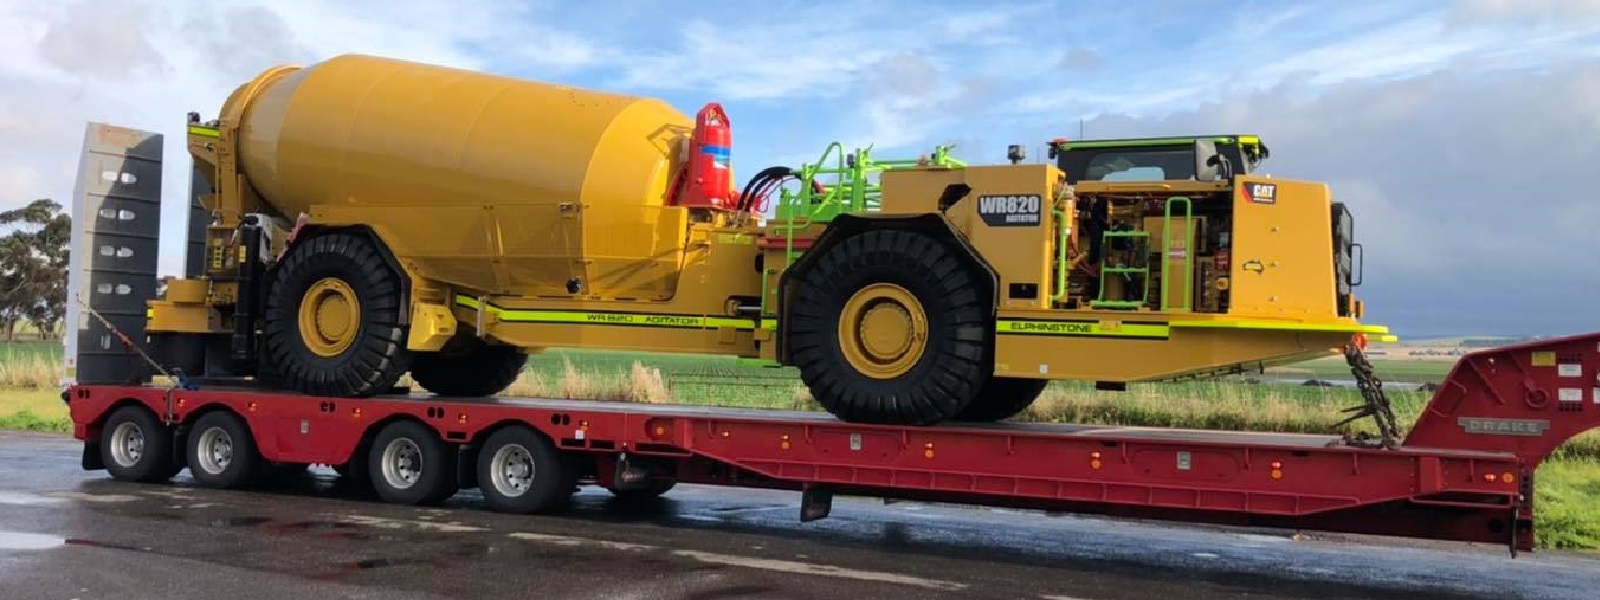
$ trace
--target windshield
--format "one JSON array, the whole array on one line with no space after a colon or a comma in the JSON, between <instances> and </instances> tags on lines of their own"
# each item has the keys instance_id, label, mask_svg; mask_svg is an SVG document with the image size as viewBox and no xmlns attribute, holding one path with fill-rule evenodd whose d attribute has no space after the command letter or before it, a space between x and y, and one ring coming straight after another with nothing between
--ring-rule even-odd
<instances>
[{"instance_id":1,"label":"windshield","mask_svg":"<svg viewBox=\"0 0 1600 600\"><path fill-rule=\"evenodd\" d=\"M1133 146L1121 146L1065 148L1057 153L1057 166L1067 173L1069 182L1086 181L1134 181L1191 180L1195 178L1195 159L1193 147L1189 145ZM1233 167L1235 176L1253 172L1261 159L1257 156L1242 156L1238 145L1231 143L1217 143L1217 151L1228 160Z\"/></svg>"}]
</instances>

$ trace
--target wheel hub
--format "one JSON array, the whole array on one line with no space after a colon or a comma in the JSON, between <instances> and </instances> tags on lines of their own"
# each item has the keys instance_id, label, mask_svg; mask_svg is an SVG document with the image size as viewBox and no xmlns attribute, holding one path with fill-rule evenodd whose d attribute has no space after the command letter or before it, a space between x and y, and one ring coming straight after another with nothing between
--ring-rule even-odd
<instances>
[{"instance_id":1,"label":"wheel hub","mask_svg":"<svg viewBox=\"0 0 1600 600\"><path fill-rule=\"evenodd\" d=\"M220 428L213 427L203 432L197 443L197 457L201 468L211 474L219 474L226 470L231 463L233 452L233 445L230 434Z\"/></svg>"},{"instance_id":2,"label":"wheel hub","mask_svg":"<svg viewBox=\"0 0 1600 600\"><path fill-rule=\"evenodd\" d=\"M862 288L849 299L841 312L838 332L842 351L848 362L860 373L876 379L891 379L904 375L919 362L924 352L928 335L927 317L919 301L907 290L894 284L877 283Z\"/></svg>"},{"instance_id":3,"label":"wheel hub","mask_svg":"<svg viewBox=\"0 0 1600 600\"><path fill-rule=\"evenodd\" d=\"M352 346L359 331L360 303L354 291L345 281L329 276L313 283L303 295L298 314L298 324L300 335L306 346L312 353L325 358L336 357Z\"/></svg>"},{"instance_id":4,"label":"wheel hub","mask_svg":"<svg viewBox=\"0 0 1600 600\"><path fill-rule=\"evenodd\" d=\"M130 467L138 463L142 457L144 448L145 440L143 432L138 426L132 423L121 423L113 431L111 443L111 451L112 457L120 466Z\"/></svg>"},{"instance_id":5,"label":"wheel hub","mask_svg":"<svg viewBox=\"0 0 1600 600\"><path fill-rule=\"evenodd\" d=\"M495 490L507 497L521 496L530 488L534 477L535 467L531 454L525 447L519 444L506 444L498 449L491 460L490 473Z\"/></svg>"},{"instance_id":6,"label":"wheel hub","mask_svg":"<svg viewBox=\"0 0 1600 600\"><path fill-rule=\"evenodd\" d=\"M416 484L421 477L423 467L421 450L417 443L407 438L400 438L389 443L385 448L381 461L381 472L387 484L396 489L407 489Z\"/></svg>"}]
</instances>

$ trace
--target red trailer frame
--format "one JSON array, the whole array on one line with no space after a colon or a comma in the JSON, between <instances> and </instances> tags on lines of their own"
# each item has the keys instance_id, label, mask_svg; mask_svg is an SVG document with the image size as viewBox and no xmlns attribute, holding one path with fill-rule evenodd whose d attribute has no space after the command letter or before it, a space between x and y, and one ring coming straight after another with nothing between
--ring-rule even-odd
<instances>
[{"instance_id":1,"label":"red trailer frame","mask_svg":"<svg viewBox=\"0 0 1600 600\"><path fill-rule=\"evenodd\" d=\"M67 391L75 437L84 442L84 468L106 469L109 417L121 407L136 406L164 429L142 447L172 457L164 468L137 478L161 481L179 472L194 423L205 415L225 410L243 421L258 457L274 463L343 465L359 475L379 431L395 422L421 423L456 459L448 492L477 485L478 450L493 433L518 425L536 431L590 482L616 490L663 490L669 482L802 489L801 519L825 518L834 493L1068 511L1181 521L1265 526L1508 544L1513 552L1534 548L1532 479L1537 466L1565 440L1600 424L1600 332L1474 352L1459 360L1398 449L1363 446L1337 436L1102 426L1019 424L918 427L860 425L840 422L824 414L579 401L445 398L420 395L341 399L246 389L81 385Z\"/></svg>"}]
</instances>

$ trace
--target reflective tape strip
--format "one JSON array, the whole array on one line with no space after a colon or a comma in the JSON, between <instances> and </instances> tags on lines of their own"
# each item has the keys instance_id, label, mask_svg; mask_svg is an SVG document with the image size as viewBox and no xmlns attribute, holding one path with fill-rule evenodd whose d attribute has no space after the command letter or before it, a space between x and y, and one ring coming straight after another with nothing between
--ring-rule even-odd
<instances>
[{"instance_id":1,"label":"reflective tape strip","mask_svg":"<svg viewBox=\"0 0 1600 600\"><path fill-rule=\"evenodd\" d=\"M210 128L198 126L188 126L188 134L215 138L220 137L220 131L215 128Z\"/></svg>"},{"instance_id":2,"label":"reflective tape strip","mask_svg":"<svg viewBox=\"0 0 1600 600\"><path fill-rule=\"evenodd\" d=\"M636 313L508 309L489 304L483 309L505 322L526 323L558 323L706 329L729 328L744 330L755 330L755 324L753 320L706 316ZM479 310L479 303L476 299L464 296L457 296L456 305L473 310Z\"/></svg>"},{"instance_id":3,"label":"reflective tape strip","mask_svg":"<svg viewBox=\"0 0 1600 600\"><path fill-rule=\"evenodd\" d=\"M1170 333L1166 324L1143 323L1104 323L1096 321L1052 321L1030 320L1001 320L997 322L996 330L998 334L1054 335L1137 339L1166 339Z\"/></svg>"}]
</instances>

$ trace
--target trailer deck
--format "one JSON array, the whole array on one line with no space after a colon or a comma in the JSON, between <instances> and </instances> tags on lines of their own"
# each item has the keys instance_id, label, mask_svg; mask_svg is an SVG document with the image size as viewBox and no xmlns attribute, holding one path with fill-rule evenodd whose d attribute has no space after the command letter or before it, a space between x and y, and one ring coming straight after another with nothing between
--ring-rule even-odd
<instances>
[{"instance_id":1,"label":"trailer deck","mask_svg":"<svg viewBox=\"0 0 1600 600\"><path fill-rule=\"evenodd\" d=\"M343 399L228 387L75 386L66 393L87 469L106 468L114 438L106 421L126 406L148 412L166 429L141 438L141 451L169 454L169 463L144 479L163 479L176 473L193 453L195 424L206 414L226 412L245 422L254 459L268 463L341 465L346 476L371 477L380 463L373 442L396 423L421 424L451 456L449 493L484 484L485 444L508 427L534 431L574 467L570 483L660 493L676 482L802 490L801 519L825 518L834 493L1228 524L1241 524L1507 544L1514 551L1534 548L1532 480L1538 464L1568 438L1600 424L1600 332L1475 352L1460 359L1398 448L1373 447L1334 435L1241 432L1090 425L1013 423L914 427L847 424L822 413L521 398L469 399L414 395ZM543 472L563 473L563 464L547 463Z\"/></svg>"}]
</instances>

